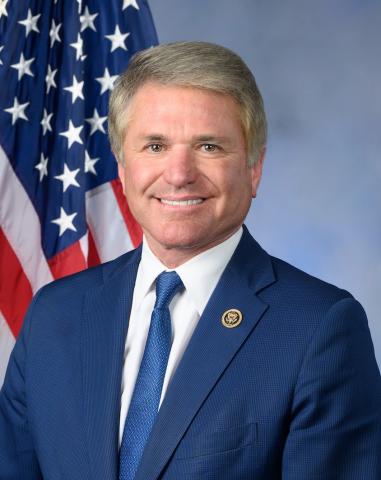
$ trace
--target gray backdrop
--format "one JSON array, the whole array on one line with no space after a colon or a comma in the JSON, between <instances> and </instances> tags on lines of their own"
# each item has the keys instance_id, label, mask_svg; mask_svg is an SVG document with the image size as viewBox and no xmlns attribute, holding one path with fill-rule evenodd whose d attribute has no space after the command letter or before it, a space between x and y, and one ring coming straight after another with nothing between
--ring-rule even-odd
<instances>
[{"instance_id":1,"label":"gray backdrop","mask_svg":"<svg viewBox=\"0 0 381 480\"><path fill-rule=\"evenodd\" d=\"M253 204L247 222L252 233L268 252L284 259L310 273L350 291L364 306L367 311L378 362L381 367L381 327L379 311L381 292L381 258L380 254L381 232L381 94L381 0L149 0L160 43L178 40L204 40L222 44L239 53L253 71L263 95L269 122L269 139L263 179L258 197Z\"/></svg>"}]
</instances>

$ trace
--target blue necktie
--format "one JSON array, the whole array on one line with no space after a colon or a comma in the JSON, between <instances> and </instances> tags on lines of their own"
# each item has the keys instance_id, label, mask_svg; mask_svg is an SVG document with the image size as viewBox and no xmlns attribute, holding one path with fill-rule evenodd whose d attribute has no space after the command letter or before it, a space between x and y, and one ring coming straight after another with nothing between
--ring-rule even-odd
<instances>
[{"instance_id":1,"label":"blue necktie","mask_svg":"<svg viewBox=\"0 0 381 480\"><path fill-rule=\"evenodd\" d=\"M176 271L163 272L156 278L156 300L151 317L151 321L144 352L131 401L125 423L120 451L120 463L119 480L132 480L135 475L145 446L153 426L158 411L164 378L171 346L172 336L171 321L169 307L170 302L183 285L181 280Z\"/></svg>"}]
</instances>

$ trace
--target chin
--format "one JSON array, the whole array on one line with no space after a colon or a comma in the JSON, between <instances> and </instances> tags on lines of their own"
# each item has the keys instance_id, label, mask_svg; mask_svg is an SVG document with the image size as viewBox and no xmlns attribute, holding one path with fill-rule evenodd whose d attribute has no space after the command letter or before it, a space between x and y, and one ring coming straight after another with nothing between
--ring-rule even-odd
<instances>
[{"instance_id":1,"label":"chin","mask_svg":"<svg viewBox=\"0 0 381 480\"><path fill-rule=\"evenodd\" d=\"M173 225L168 226L163 226L161 230L153 237L157 243L168 249L190 249L198 247L204 243L208 235L209 231L200 231L195 226Z\"/></svg>"},{"instance_id":2,"label":"chin","mask_svg":"<svg viewBox=\"0 0 381 480\"><path fill-rule=\"evenodd\" d=\"M179 235L170 237L166 236L159 243L167 249L171 249L188 250L200 247L203 243L200 238L193 235L185 236L180 236Z\"/></svg>"}]
</instances>

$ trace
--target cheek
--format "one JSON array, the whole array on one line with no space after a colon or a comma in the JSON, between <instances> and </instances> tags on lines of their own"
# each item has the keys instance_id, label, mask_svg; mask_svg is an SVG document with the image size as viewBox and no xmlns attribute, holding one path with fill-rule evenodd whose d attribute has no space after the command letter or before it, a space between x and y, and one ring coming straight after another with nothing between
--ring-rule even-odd
<instances>
[{"instance_id":1,"label":"cheek","mask_svg":"<svg viewBox=\"0 0 381 480\"><path fill-rule=\"evenodd\" d=\"M216 179L221 191L227 196L232 198L237 197L245 196L246 192L250 192L251 196L251 177L250 172L245 166L241 166L233 165L229 166L227 165L225 169L222 170Z\"/></svg>"},{"instance_id":2,"label":"cheek","mask_svg":"<svg viewBox=\"0 0 381 480\"><path fill-rule=\"evenodd\" d=\"M136 161L137 162L131 162L126 171L125 179L126 187L126 195L128 196L129 192L129 188L137 192L144 192L152 183L154 179L152 168L149 168L140 162Z\"/></svg>"},{"instance_id":3,"label":"cheek","mask_svg":"<svg viewBox=\"0 0 381 480\"><path fill-rule=\"evenodd\" d=\"M231 172L231 175L227 177L224 186L224 205L225 211L229 211L232 217L240 216L247 213L247 211L251 203L252 197L251 178L246 169L243 171L236 170L235 172Z\"/></svg>"}]
</instances>

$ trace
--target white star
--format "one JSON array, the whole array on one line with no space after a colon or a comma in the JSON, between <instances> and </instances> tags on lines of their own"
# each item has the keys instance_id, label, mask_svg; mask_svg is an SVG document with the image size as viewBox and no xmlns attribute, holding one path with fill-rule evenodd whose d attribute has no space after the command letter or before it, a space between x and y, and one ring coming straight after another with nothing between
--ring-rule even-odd
<instances>
[{"instance_id":1,"label":"white star","mask_svg":"<svg viewBox=\"0 0 381 480\"><path fill-rule=\"evenodd\" d=\"M41 152L40 162L34 167L40 172L39 175L40 179L39 177L40 182L43 180L44 176L48 176L48 171L47 166L48 162L48 158L44 158L43 152L42 154Z\"/></svg>"},{"instance_id":2,"label":"white star","mask_svg":"<svg viewBox=\"0 0 381 480\"><path fill-rule=\"evenodd\" d=\"M104 76L96 78L96 82L97 80L101 85L101 94L105 93L108 90L112 90L114 85L115 80L117 79L118 75L116 75L110 76L110 74L108 70L108 68L105 68Z\"/></svg>"},{"instance_id":3,"label":"white star","mask_svg":"<svg viewBox=\"0 0 381 480\"><path fill-rule=\"evenodd\" d=\"M75 141L76 142L80 144L84 144L83 143L80 137L80 134L83 128L83 124L77 127L74 126L71 120L69 120L69 125L68 130L63 132L59 133L59 135L64 136L68 139L69 145L69 150Z\"/></svg>"},{"instance_id":4,"label":"white star","mask_svg":"<svg viewBox=\"0 0 381 480\"><path fill-rule=\"evenodd\" d=\"M23 104L19 104L17 98L18 97L15 97L13 107L11 107L7 109L4 110L12 115L12 125L20 118L28 121L28 119L24 112L26 108L29 104L31 102L27 102Z\"/></svg>"},{"instance_id":5,"label":"white star","mask_svg":"<svg viewBox=\"0 0 381 480\"><path fill-rule=\"evenodd\" d=\"M92 159L89 155L87 151L85 151L85 173L92 173L95 175L97 175L97 173L95 169L95 164L100 160L99 156L98 158L94 158Z\"/></svg>"},{"instance_id":6,"label":"white star","mask_svg":"<svg viewBox=\"0 0 381 480\"><path fill-rule=\"evenodd\" d=\"M78 6L78 12L79 14L82 9L82 0L77 0Z\"/></svg>"},{"instance_id":7,"label":"white star","mask_svg":"<svg viewBox=\"0 0 381 480\"><path fill-rule=\"evenodd\" d=\"M73 219L77 216L76 212L72 214L67 214L64 209L61 206L60 211L60 217L56 218L50 222L59 225L60 229L59 236L62 236L65 231L68 230L77 231L77 230L73 224Z\"/></svg>"},{"instance_id":8,"label":"white star","mask_svg":"<svg viewBox=\"0 0 381 480\"><path fill-rule=\"evenodd\" d=\"M103 124L107 119L107 116L101 117L99 115L97 109L94 109L93 117L84 119L91 125L91 130L90 135L94 134L97 130L101 131L102 133L106 133Z\"/></svg>"},{"instance_id":9,"label":"white star","mask_svg":"<svg viewBox=\"0 0 381 480\"><path fill-rule=\"evenodd\" d=\"M4 16L8 16L8 14L6 9L8 1L9 0L0 0L0 19L4 14Z\"/></svg>"},{"instance_id":10,"label":"white star","mask_svg":"<svg viewBox=\"0 0 381 480\"><path fill-rule=\"evenodd\" d=\"M123 6L122 10L124 10L130 6L132 6L136 9L139 10L139 7L137 3L137 0L124 0Z\"/></svg>"},{"instance_id":11,"label":"white star","mask_svg":"<svg viewBox=\"0 0 381 480\"><path fill-rule=\"evenodd\" d=\"M52 87L56 88L57 86L54 80L54 76L55 76L58 70L59 69L52 70L50 65L48 65L48 71L46 76L45 79L47 87L47 93L49 93L51 87Z\"/></svg>"},{"instance_id":12,"label":"white star","mask_svg":"<svg viewBox=\"0 0 381 480\"><path fill-rule=\"evenodd\" d=\"M3 50L4 46L1 46L0 48L0 52ZM3 65L3 63L1 59L0 60L0 65Z\"/></svg>"},{"instance_id":13,"label":"white star","mask_svg":"<svg viewBox=\"0 0 381 480\"><path fill-rule=\"evenodd\" d=\"M52 128L50 124L50 121L53 115L53 113L48 114L46 109L44 108L43 118L40 123L42 125L43 129L43 135L45 135L47 131L52 131Z\"/></svg>"},{"instance_id":14,"label":"white star","mask_svg":"<svg viewBox=\"0 0 381 480\"><path fill-rule=\"evenodd\" d=\"M33 16L31 12L31 9L28 9L27 19L18 22L26 27L26 37L28 36L31 31L39 32L39 30L37 26L37 22L41 14L36 14L38 15Z\"/></svg>"},{"instance_id":15,"label":"white star","mask_svg":"<svg viewBox=\"0 0 381 480\"><path fill-rule=\"evenodd\" d=\"M111 48L111 52L112 52L118 48L123 48L121 49L127 50L127 48L125 44L125 39L131 34L127 32L123 34L121 33L118 25L117 24L115 30L114 34L110 35L105 35L106 38L112 42Z\"/></svg>"},{"instance_id":16,"label":"white star","mask_svg":"<svg viewBox=\"0 0 381 480\"><path fill-rule=\"evenodd\" d=\"M64 164L64 172L60 175L53 177L63 182L63 192L65 192L69 186L74 186L78 187L80 186L76 179L76 176L80 170L79 168L72 171L71 171L67 165L68 164Z\"/></svg>"},{"instance_id":17,"label":"white star","mask_svg":"<svg viewBox=\"0 0 381 480\"><path fill-rule=\"evenodd\" d=\"M84 12L84 14L80 16L81 30L80 29L81 32L88 28L93 29L91 30L96 31L96 29L94 23L95 18L98 16L98 13L90 14L88 7L86 5Z\"/></svg>"},{"instance_id":18,"label":"white star","mask_svg":"<svg viewBox=\"0 0 381 480\"><path fill-rule=\"evenodd\" d=\"M76 99L79 98L83 100L84 100L83 92L82 91L84 83L84 81L78 82L75 76L73 76L73 82L72 86L66 87L64 87L64 90L71 92L72 96L72 103L75 103Z\"/></svg>"},{"instance_id":19,"label":"white star","mask_svg":"<svg viewBox=\"0 0 381 480\"><path fill-rule=\"evenodd\" d=\"M77 42L71 43L70 46L72 46L76 51L76 60L80 60L83 55L83 41L80 34L78 32Z\"/></svg>"},{"instance_id":20,"label":"white star","mask_svg":"<svg viewBox=\"0 0 381 480\"><path fill-rule=\"evenodd\" d=\"M59 31L62 25L62 23L57 24L56 26L55 21L53 18L52 22L51 27L49 34L50 38L50 47L52 47L54 45L55 41L60 42L61 42L61 40L59 36Z\"/></svg>"},{"instance_id":21,"label":"white star","mask_svg":"<svg viewBox=\"0 0 381 480\"><path fill-rule=\"evenodd\" d=\"M25 74L29 75L33 77L35 75L31 72L30 67L31 63L36 59L32 58L28 60L25 59L23 53L21 53L19 62L20 63L11 65L11 67L18 70L18 80L20 80L23 76Z\"/></svg>"},{"instance_id":22,"label":"white star","mask_svg":"<svg viewBox=\"0 0 381 480\"><path fill-rule=\"evenodd\" d=\"M85 173L92 173L95 175L97 175L97 173L95 169L95 165L97 161L98 162L100 158L97 158L91 159L87 151L85 151L85 167L84 169Z\"/></svg>"}]
</instances>

